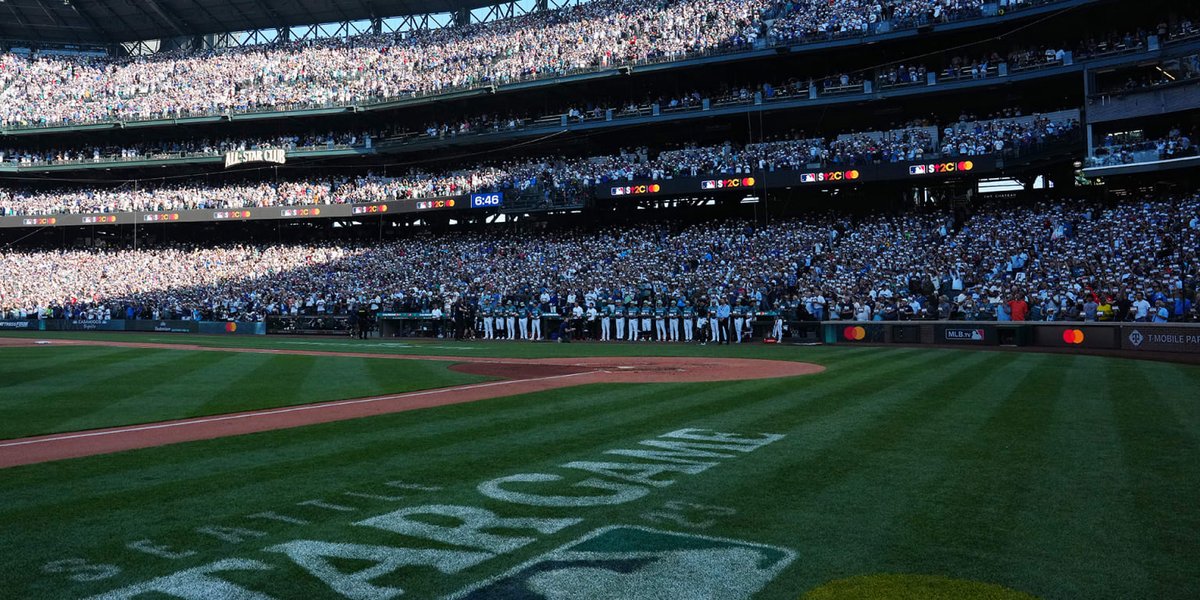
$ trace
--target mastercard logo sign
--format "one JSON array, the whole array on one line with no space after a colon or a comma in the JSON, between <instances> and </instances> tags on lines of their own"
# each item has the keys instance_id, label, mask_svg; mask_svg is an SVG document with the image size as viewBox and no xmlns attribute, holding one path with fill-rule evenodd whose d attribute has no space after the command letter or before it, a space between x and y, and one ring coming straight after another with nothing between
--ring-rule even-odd
<instances>
[{"instance_id":1,"label":"mastercard logo sign","mask_svg":"<svg viewBox=\"0 0 1200 600\"><path fill-rule=\"evenodd\" d=\"M1074 345L1081 344L1085 338L1083 331L1078 329L1068 329L1063 332L1062 338L1065 343Z\"/></svg>"},{"instance_id":2,"label":"mastercard logo sign","mask_svg":"<svg viewBox=\"0 0 1200 600\"><path fill-rule=\"evenodd\" d=\"M850 341L860 341L866 338L866 331L864 327L860 326L849 326L843 329L843 338Z\"/></svg>"}]
</instances>

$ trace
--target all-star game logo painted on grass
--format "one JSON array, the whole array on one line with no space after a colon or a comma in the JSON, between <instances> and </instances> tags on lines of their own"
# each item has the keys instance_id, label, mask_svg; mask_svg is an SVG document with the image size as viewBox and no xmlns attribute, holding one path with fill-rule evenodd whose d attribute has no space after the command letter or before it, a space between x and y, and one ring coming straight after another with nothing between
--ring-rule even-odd
<instances>
[{"instance_id":1,"label":"all-star game logo painted on grass","mask_svg":"<svg viewBox=\"0 0 1200 600\"><path fill-rule=\"evenodd\" d=\"M749 598L769 582L796 557L792 550L749 542L625 526L612 526L593 531L583 538L519 566L505 574L450 596L454 600L622 600L634 598L653 598L657 600L679 600L703 597L708 600L737 600Z\"/></svg>"}]
</instances>

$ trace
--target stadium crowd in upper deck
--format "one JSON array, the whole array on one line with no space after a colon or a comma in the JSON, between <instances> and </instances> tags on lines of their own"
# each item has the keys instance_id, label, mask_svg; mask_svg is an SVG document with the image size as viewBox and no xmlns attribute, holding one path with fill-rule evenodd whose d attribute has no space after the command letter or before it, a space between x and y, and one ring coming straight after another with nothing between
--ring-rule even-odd
<instances>
[{"instance_id":1,"label":"stadium crowd in upper deck","mask_svg":"<svg viewBox=\"0 0 1200 600\"><path fill-rule=\"evenodd\" d=\"M311 204L340 204L451 196L475 192L500 191L543 186L574 189L616 181L806 169L812 164L848 167L867 163L918 160L938 154L948 157L980 156L1036 147L1074 133L1079 127L1074 117L1055 119L1037 115L1022 118L1016 111L1011 116L981 121L964 116L959 122L944 128L942 146L936 146L931 127L844 136L830 141L802 136L741 145L729 143L664 151L652 158L646 149L602 157L567 159L558 157L517 160L441 172L411 172L402 176L365 175L353 178L319 179L212 186L191 182L112 189L87 188L46 191L0 189L0 216L229 208Z\"/></svg>"},{"instance_id":2,"label":"stadium crowd in upper deck","mask_svg":"<svg viewBox=\"0 0 1200 600\"><path fill-rule=\"evenodd\" d=\"M483 24L390 34L283 43L197 54L171 54L116 60L81 57L0 55L0 127L70 124L112 119L131 120L358 103L480 85L499 84L641 61L669 60L709 51L753 46L761 38L796 40L848 31L865 32L869 24L890 18L898 28L929 20L976 16L984 0L694 0L648 3L635 0L594 0L579 5Z\"/></svg>"},{"instance_id":3,"label":"stadium crowd in upper deck","mask_svg":"<svg viewBox=\"0 0 1200 600\"><path fill-rule=\"evenodd\" d=\"M955 217L944 211L853 216L829 210L757 226L727 219L690 225L635 224L531 233L492 228L485 232L415 233L397 241L369 245L327 244L203 247L171 246L148 249L26 251L0 249L0 317L263 319L266 315L343 314L361 304L386 310L421 311L462 300L468 306L536 304L547 313L631 303L706 305L719 298L756 311L782 311L801 318L874 320L945 318L980 320L1149 320L1199 321L1200 247L1200 195L1187 197L1148 199L1108 207L1080 201L1013 206L977 205L973 214Z\"/></svg>"}]
</instances>

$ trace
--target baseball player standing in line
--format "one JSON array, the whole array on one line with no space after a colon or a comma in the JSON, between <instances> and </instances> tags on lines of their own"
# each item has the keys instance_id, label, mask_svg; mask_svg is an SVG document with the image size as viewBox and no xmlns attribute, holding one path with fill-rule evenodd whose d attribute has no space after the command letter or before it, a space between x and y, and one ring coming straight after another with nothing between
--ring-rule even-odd
<instances>
[{"instance_id":1,"label":"baseball player standing in line","mask_svg":"<svg viewBox=\"0 0 1200 600\"><path fill-rule=\"evenodd\" d=\"M483 322L484 340L492 340L494 332L491 306L490 302L484 302L481 307L480 314Z\"/></svg>"},{"instance_id":2,"label":"baseball player standing in line","mask_svg":"<svg viewBox=\"0 0 1200 600\"><path fill-rule=\"evenodd\" d=\"M681 309L678 301L672 303L670 307L668 316L670 328L669 335L669 340L673 342L678 342L681 340L680 335L680 329Z\"/></svg>"},{"instance_id":3,"label":"baseball player standing in line","mask_svg":"<svg viewBox=\"0 0 1200 600\"><path fill-rule=\"evenodd\" d=\"M718 316L719 307L716 299L713 299L710 304L708 311L711 340L710 341L716 344L719 344L721 339L720 330L720 324Z\"/></svg>"},{"instance_id":4,"label":"baseball player standing in line","mask_svg":"<svg viewBox=\"0 0 1200 600\"><path fill-rule=\"evenodd\" d=\"M746 322L745 305L739 301L737 306L733 306L733 331L738 337L737 343L742 343L742 327Z\"/></svg>"},{"instance_id":5,"label":"baseball player standing in line","mask_svg":"<svg viewBox=\"0 0 1200 600\"><path fill-rule=\"evenodd\" d=\"M604 305L602 313L600 317L601 321L601 341L608 342L611 338L611 319L613 315L613 306L610 300L610 302Z\"/></svg>"},{"instance_id":6,"label":"baseball player standing in line","mask_svg":"<svg viewBox=\"0 0 1200 600\"><path fill-rule=\"evenodd\" d=\"M695 325L695 310L689 301L685 299L682 310L683 320L682 326L686 342L692 342Z\"/></svg>"},{"instance_id":7,"label":"baseball player standing in line","mask_svg":"<svg viewBox=\"0 0 1200 600\"><path fill-rule=\"evenodd\" d=\"M531 304L530 313L530 320L531 334L530 338L534 341L538 341L542 339L542 310L540 305L535 304Z\"/></svg>"},{"instance_id":8,"label":"baseball player standing in line","mask_svg":"<svg viewBox=\"0 0 1200 600\"><path fill-rule=\"evenodd\" d=\"M625 339L626 319L626 307L618 303L615 308L616 322L617 331L616 332L616 339L620 341Z\"/></svg>"},{"instance_id":9,"label":"baseball player standing in line","mask_svg":"<svg viewBox=\"0 0 1200 600\"><path fill-rule=\"evenodd\" d=\"M667 310L660 299L654 311L654 318L656 330L656 340L661 342L667 340L667 325L666 321L668 316Z\"/></svg>"},{"instance_id":10,"label":"baseball player standing in line","mask_svg":"<svg viewBox=\"0 0 1200 600\"><path fill-rule=\"evenodd\" d=\"M494 327L496 331L495 339L505 339L506 332L504 326L506 322L504 305L498 301L493 306L493 312L495 323Z\"/></svg>"},{"instance_id":11,"label":"baseball player standing in line","mask_svg":"<svg viewBox=\"0 0 1200 600\"><path fill-rule=\"evenodd\" d=\"M774 324L772 332L772 337L778 342L782 341L784 319L782 310L777 307L774 319Z\"/></svg>"},{"instance_id":12,"label":"baseball player standing in line","mask_svg":"<svg viewBox=\"0 0 1200 600\"><path fill-rule=\"evenodd\" d=\"M653 329L653 308L648 301L643 301L641 308L641 321L639 335L648 338L653 339L654 332Z\"/></svg>"},{"instance_id":13,"label":"baseball player standing in line","mask_svg":"<svg viewBox=\"0 0 1200 600\"><path fill-rule=\"evenodd\" d=\"M529 316L528 309L525 302L522 302L519 307L518 312L518 322L520 335L520 339L529 339Z\"/></svg>"},{"instance_id":14,"label":"baseball player standing in line","mask_svg":"<svg viewBox=\"0 0 1200 600\"><path fill-rule=\"evenodd\" d=\"M509 340L517 339L516 322L517 313L516 308L511 300L509 300L505 311L506 319L506 329Z\"/></svg>"},{"instance_id":15,"label":"baseball player standing in line","mask_svg":"<svg viewBox=\"0 0 1200 600\"><path fill-rule=\"evenodd\" d=\"M631 303L627 307L628 319L628 341L637 341L639 334L639 325L640 323L638 307Z\"/></svg>"}]
</instances>

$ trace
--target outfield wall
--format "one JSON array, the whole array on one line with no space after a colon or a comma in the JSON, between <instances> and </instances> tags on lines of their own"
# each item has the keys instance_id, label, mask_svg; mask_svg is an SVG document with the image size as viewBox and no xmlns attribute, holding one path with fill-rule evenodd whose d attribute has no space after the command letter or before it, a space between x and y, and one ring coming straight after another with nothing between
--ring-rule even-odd
<instances>
[{"instance_id":1,"label":"outfield wall","mask_svg":"<svg viewBox=\"0 0 1200 600\"><path fill-rule=\"evenodd\" d=\"M843 322L822 322L820 339L827 344L924 344L948 346L998 346L1048 348L1073 348L1137 352L1164 352L1200 354L1200 325L1172 323L1150 323L1010 322L912 321L890 322Z\"/></svg>"},{"instance_id":2,"label":"outfield wall","mask_svg":"<svg viewBox=\"0 0 1200 600\"><path fill-rule=\"evenodd\" d=\"M261 322L225 322L178 320L132 320L110 319L28 319L26 320L0 320L0 331L119 331L142 332L219 334L242 335L266 335L266 324Z\"/></svg>"}]
</instances>

